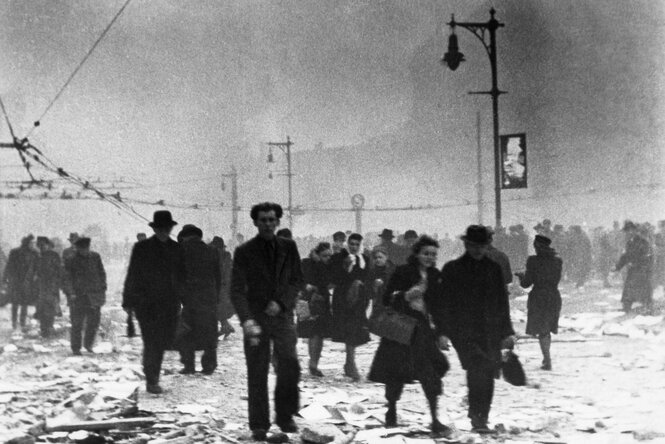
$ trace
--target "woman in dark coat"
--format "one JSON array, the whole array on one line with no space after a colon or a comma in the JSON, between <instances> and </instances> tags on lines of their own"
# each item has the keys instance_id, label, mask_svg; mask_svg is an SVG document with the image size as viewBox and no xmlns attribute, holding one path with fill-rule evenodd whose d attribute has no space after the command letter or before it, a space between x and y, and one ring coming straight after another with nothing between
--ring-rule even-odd
<instances>
[{"instance_id":1,"label":"woman in dark coat","mask_svg":"<svg viewBox=\"0 0 665 444\"><path fill-rule=\"evenodd\" d=\"M638 233L638 227L632 221L627 221L623 229L626 234L627 241L625 251L620 258L616 266L615 272L620 270L624 267L628 268L624 284L621 301L625 312L630 312L633 302L640 302L649 312L653 304L653 290L652 283L653 261L651 253L651 249L648 241Z\"/></svg>"},{"instance_id":2,"label":"woman in dark coat","mask_svg":"<svg viewBox=\"0 0 665 444\"><path fill-rule=\"evenodd\" d=\"M216 350L217 346L217 311L218 297L221 286L221 275L217 250L205 244L202 240L202 230L192 225L185 225L178 236L184 252L184 264L186 272L186 279L183 290L182 298L181 327L185 324L190 328L180 328L182 337L177 339L177 345L184 367L179 373L184 374L193 374L195 370L195 350L204 350L201 358L202 374L212 374L217 366Z\"/></svg>"},{"instance_id":3,"label":"woman in dark coat","mask_svg":"<svg viewBox=\"0 0 665 444\"><path fill-rule=\"evenodd\" d=\"M438 397L442 392L442 378L449 368L447 359L438 346L445 340L438 340L441 335L443 302L440 291L440 272L435 268L439 244L433 239L423 235L413 246L413 253L407 264L397 267L386 288L383 298L383 304L408 315L418 321L410 344L406 345L388 339L382 338L374 358L369 376L370 380L385 384L385 395L389 405L386 415L386 427L393 427L397 425L396 410L396 402L400 398L404 384L419 380L422 386L429 404L432 419L431 430L436 433L449 433L450 429L438 421L437 414ZM432 328L432 322L436 328Z\"/></svg>"},{"instance_id":4,"label":"woman in dark coat","mask_svg":"<svg viewBox=\"0 0 665 444\"><path fill-rule=\"evenodd\" d=\"M360 246L362 241L362 235L354 233L349 236L347 243L349 250L343 250L331 258L332 277L335 288L333 295L332 307L334 328L332 334L332 341L346 343L346 361L344 367L345 375L356 381L361 380L355 361L355 348L370 341L367 317L365 312L368 304L368 298L367 289L365 285L369 269L369 258L361 252Z\"/></svg>"},{"instance_id":5,"label":"woman in dark coat","mask_svg":"<svg viewBox=\"0 0 665 444\"><path fill-rule=\"evenodd\" d=\"M562 260L556 255L556 251L551 246L551 239L541 235L536 235L534 242L535 256L531 256L526 260L526 273L516 273L520 280L520 285L525 288L533 286L528 298L528 312L526 334L538 337L543 357L542 370L552 370L550 353L551 339L551 333L557 334L558 330L558 323L562 302L558 287L562 272Z\"/></svg>"},{"instance_id":6,"label":"woman in dark coat","mask_svg":"<svg viewBox=\"0 0 665 444\"><path fill-rule=\"evenodd\" d=\"M298 319L298 338L308 338L309 364L310 375L320 377L324 375L317 367L321 356L324 338L329 338L332 320L329 287L331 283L330 263L332 252L330 243L322 242L317 245L310 256L302 260L302 267L305 285L305 290L301 299L309 303L312 318L305 320Z\"/></svg>"}]
</instances>

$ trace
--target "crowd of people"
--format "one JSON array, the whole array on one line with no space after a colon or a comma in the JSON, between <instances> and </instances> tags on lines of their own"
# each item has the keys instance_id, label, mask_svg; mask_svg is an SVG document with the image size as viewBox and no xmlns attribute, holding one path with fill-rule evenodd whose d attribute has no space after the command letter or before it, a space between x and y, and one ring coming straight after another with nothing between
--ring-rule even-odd
<instances>
[{"instance_id":1,"label":"crowd of people","mask_svg":"<svg viewBox=\"0 0 665 444\"><path fill-rule=\"evenodd\" d=\"M275 395L275 422L285 433L298 430L293 420L299 405L300 366L295 347L299 337L308 342L308 373L315 378L324 376L318 365L327 340L345 344L344 374L355 382L362 380L355 356L356 348L370 341L370 331L382 337L366 377L385 386L387 427L397 425L396 405L405 384L419 380L429 405L434 433L449 434L450 428L438 421L436 408L449 364L445 352L452 344L467 375L469 415L474 431L490 432L487 423L502 349L513 347L514 337L509 308L510 287L530 288L526 334L538 337L543 357L542 370L552 370L551 335L557 333L562 302L558 287L562 278L581 288L589 279L593 266L605 285L610 285L609 273L625 270L622 304L627 313L637 301L648 311L652 310L653 288L665 284L665 220L655 226L626 221L621 229L593 229L590 236L578 225L565 229L547 219L535 225L533 241L521 224L499 230L472 224L459 239L459 248L447 235L442 239L408 230L399 237L386 228L370 243L359 233L338 231L329 239L307 238L307 257L300 259L298 240L287 228L277 231L283 210L278 204L264 203L253 206L250 214L258 234L236 248L232 257L220 236L206 244L201 228L185 223L175 241L170 236L177 223L169 211L156 211L150 223L154 236L139 233L131 253L123 291L122 307L139 322L143 346L143 367L148 393L163 393L159 382L164 351L179 350L183 375L196 373L195 351L202 351L201 372L210 375L216 370L218 337L234 333L229 319L236 314L242 326L248 375L249 426L255 439L265 441L270 424L267 377L271 364L277 376ZM3 276L5 302L11 302L12 328L25 327L28 307L33 304L43 337L52 336L54 318L60 315L60 290L64 293L71 313L71 353L92 352L107 289L106 274L100 255L91 250L91 238L70 234L71 246L58 255L50 238L42 237L27 236L9 254ZM446 257L442 269L439 261L444 244ZM457 257L447 256L458 249Z\"/></svg>"}]
</instances>

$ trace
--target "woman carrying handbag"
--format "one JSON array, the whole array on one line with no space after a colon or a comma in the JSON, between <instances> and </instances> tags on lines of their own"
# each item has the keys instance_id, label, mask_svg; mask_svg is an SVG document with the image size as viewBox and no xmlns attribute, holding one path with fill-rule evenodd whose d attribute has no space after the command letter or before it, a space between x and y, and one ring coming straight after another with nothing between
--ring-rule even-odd
<instances>
[{"instance_id":1,"label":"woman carrying handbag","mask_svg":"<svg viewBox=\"0 0 665 444\"><path fill-rule=\"evenodd\" d=\"M396 403L400 397L405 383L420 381L428 402L432 419L431 432L450 436L454 431L438 420L437 413L438 398L442 393L442 378L449 368L449 362L440 349L447 346L441 337L442 303L440 292L440 272L435 268L439 245L437 241L427 236L421 236L412 248L412 253L407 264L397 267L386 288L383 298L383 304L416 320L416 324L410 342L406 344L382 337L373 361L369 377L371 381L385 384L385 394L388 404L385 427L393 427L397 426Z\"/></svg>"}]
</instances>

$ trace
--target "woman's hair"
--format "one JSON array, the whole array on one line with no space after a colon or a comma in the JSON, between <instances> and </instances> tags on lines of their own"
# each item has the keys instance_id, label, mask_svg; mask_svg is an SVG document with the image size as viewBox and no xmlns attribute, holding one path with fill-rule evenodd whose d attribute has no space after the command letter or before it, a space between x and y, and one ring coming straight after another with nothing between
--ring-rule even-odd
<instances>
[{"instance_id":1,"label":"woman's hair","mask_svg":"<svg viewBox=\"0 0 665 444\"><path fill-rule=\"evenodd\" d=\"M372 251L371 253L373 258L374 257L375 257L377 253L381 253L387 257L389 257L389 255L388 251L385 247L381 246L375 246Z\"/></svg>"},{"instance_id":2,"label":"woman's hair","mask_svg":"<svg viewBox=\"0 0 665 444\"><path fill-rule=\"evenodd\" d=\"M427 235L421 235L416 242L412 245L412 254L417 255L421 249L428 246L432 246L438 248L440 247L439 243L433 238Z\"/></svg>"},{"instance_id":3,"label":"woman's hair","mask_svg":"<svg viewBox=\"0 0 665 444\"><path fill-rule=\"evenodd\" d=\"M331 244L328 242L321 242L315 247L314 251L317 255L318 254L326 250L332 249L331 248Z\"/></svg>"}]
</instances>

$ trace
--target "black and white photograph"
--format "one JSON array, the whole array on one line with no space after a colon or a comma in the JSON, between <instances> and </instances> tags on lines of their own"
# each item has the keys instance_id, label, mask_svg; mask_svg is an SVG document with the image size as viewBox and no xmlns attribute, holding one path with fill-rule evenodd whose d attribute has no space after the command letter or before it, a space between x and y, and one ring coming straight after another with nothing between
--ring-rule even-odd
<instances>
[{"instance_id":1,"label":"black and white photograph","mask_svg":"<svg viewBox=\"0 0 665 444\"><path fill-rule=\"evenodd\" d=\"M225 443L382 444L665 444L665 109L665 2L653 0L0 0L0 420L0 444L221 444Z\"/></svg>"}]
</instances>

